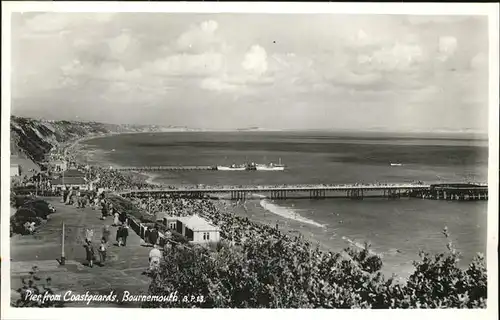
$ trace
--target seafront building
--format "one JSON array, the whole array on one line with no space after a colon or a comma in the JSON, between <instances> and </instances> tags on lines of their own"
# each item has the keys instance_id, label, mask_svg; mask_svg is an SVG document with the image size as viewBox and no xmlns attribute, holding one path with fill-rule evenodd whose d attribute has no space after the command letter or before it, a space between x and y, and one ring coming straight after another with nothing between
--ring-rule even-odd
<instances>
[{"instance_id":1,"label":"seafront building","mask_svg":"<svg viewBox=\"0 0 500 320\"><path fill-rule=\"evenodd\" d=\"M220 228L211 224L207 220L196 215L182 217L176 216L171 216L165 213L160 213L156 215L156 221L161 221L169 230L173 230L186 237L189 242L200 244L211 243L220 241Z\"/></svg>"},{"instance_id":2,"label":"seafront building","mask_svg":"<svg viewBox=\"0 0 500 320\"><path fill-rule=\"evenodd\" d=\"M206 220L196 215L191 216L177 218L176 231L186 237L190 242L202 244L203 243L218 242L220 239L220 228L211 224Z\"/></svg>"},{"instance_id":3,"label":"seafront building","mask_svg":"<svg viewBox=\"0 0 500 320\"><path fill-rule=\"evenodd\" d=\"M10 177L16 177L20 176L21 172L21 168L19 164L15 164L11 163L10 166Z\"/></svg>"},{"instance_id":4,"label":"seafront building","mask_svg":"<svg viewBox=\"0 0 500 320\"><path fill-rule=\"evenodd\" d=\"M89 186L86 180L82 177L59 177L61 178L52 179L50 183L53 191L57 191L69 189L85 190L89 190Z\"/></svg>"},{"instance_id":5,"label":"seafront building","mask_svg":"<svg viewBox=\"0 0 500 320\"><path fill-rule=\"evenodd\" d=\"M159 213L156 217L156 221L161 221L169 230L173 230L179 234L187 238L188 241L193 243L200 244L215 242L220 241L220 228L213 225L203 218L197 215L181 217L175 216L171 216L165 213Z\"/></svg>"},{"instance_id":6,"label":"seafront building","mask_svg":"<svg viewBox=\"0 0 500 320\"><path fill-rule=\"evenodd\" d=\"M85 173L75 169L68 169L70 170L63 171L60 175L50 181L51 185L53 191L57 191L69 189L86 190L91 189L91 185L85 177Z\"/></svg>"}]
</instances>

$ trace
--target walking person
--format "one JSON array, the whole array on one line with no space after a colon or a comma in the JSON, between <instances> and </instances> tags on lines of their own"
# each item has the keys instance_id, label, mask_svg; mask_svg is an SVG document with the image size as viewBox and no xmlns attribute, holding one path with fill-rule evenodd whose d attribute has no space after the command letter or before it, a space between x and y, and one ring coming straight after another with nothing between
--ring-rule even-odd
<instances>
[{"instance_id":1,"label":"walking person","mask_svg":"<svg viewBox=\"0 0 500 320\"><path fill-rule=\"evenodd\" d=\"M89 198L87 194L86 193L83 197L82 202L82 208L86 208L87 205L89 201Z\"/></svg>"},{"instance_id":2,"label":"walking person","mask_svg":"<svg viewBox=\"0 0 500 320\"><path fill-rule=\"evenodd\" d=\"M101 218L99 219L104 220L105 220L105 219L107 215L107 207L105 203L104 203L101 210Z\"/></svg>"},{"instance_id":3,"label":"walking person","mask_svg":"<svg viewBox=\"0 0 500 320\"><path fill-rule=\"evenodd\" d=\"M112 203L110 202L109 201L108 210L106 213L106 217L108 214L113 215L114 210L115 210Z\"/></svg>"},{"instance_id":4,"label":"walking person","mask_svg":"<svg viewBox=\"0 0 500 320\"><path fill-rule=\"evenodd\" d=\"M149 236L150 241L153 246L155 246L157 243L159 237L159 233L155 226L153 228L150 233Z\"/></svg>"},{"instance_id":5,"label":"walking person","mask_svg":"<svg viewBox=\"0 0 500 320\"><path fill-rule=\"evenodd\" d=\"M100 259L100 265L103 267L106 259L107 249L107 242L105 238L103 237L101 240L101 242L98 251Z\"/></svg>"},{"instance_id":6,"label":"walking person","mask_svg":"<svg viewBox=\"0 0 500 320\"><path fill-rule=\"evenodd\" d=\"M123 246L126 246L127 238L129 233L128 231L128 227L129 229L128 225L125 224L122 228L122 240L123 240L122 242Z\"/></svg>"},{"instance_id":7,"label":"walking person","mask_svg":"<svg viewBox=\"0 0 500 320\"><path fill-rule=\"evenodd\" d=\"M146 245L149 246L150 240L150 227L149 229L146 225L144 228L144 240Z\"/></svg>"},{"instance_id":8,"label":"walking person","mask_svg":"<svg viewBox=\"0 0 500 320\"><path fill-rule=\"evenodd\" d=\"M77 208L81 208L82 206L82 199L81 192L78 190L77 190L75 195L75 199Z\"/></svg>"},{"instance_id":9,"label":"walking person","mask_svg":"<svg viewBox=\"0 0 500 320\"><path fill-rule=\"evenodd\" d=\"M120 246L121 246L123 230L123 227L120 225L117 230L116 235L116 241L119 247Z\"/></svg>"},{"instance_id":10,"label":"walking person","mask_svg":"<svg viewBox=\"0 0 500 320\"><path fill-rule=\"evenodd\" d=\"M84 246L86 251L86 259L88 263L88 266L92 268L93 267L93 263L95 259L95 252L92 244L90 240L87 239Z\"/></svg>"},{"instance_id":11,"label":"walking person","mask_svg":"<svg viewBox=\"0 0 500 320\"><path fill-rule=\"evenodd\" d=\"M119 215L119 220L121 223L125 223L127 218L127 216L125 212L121 212Z\"/></svg>"},{"instance_id":12,"label":"walking person","mask_svg":"<svg viewBox=\"0 0 500 320\"><path fill-rule=\"evenodd\" d=\"M109 226L107 225L105 225L103 229L102 238L103 239L105 240L106 244L109 243L109 240L111 233L109 229Z\"/></svg>"},{"instance_id":13,"label":"walking person","mask_svg":"<svg viewBox=\"0 0 500 320\"><path fill-rule=\"evenodd\" d=\"M114 217L113 226L118 226L120 222L119 219L119 213L117 212L115 212Z\"/></svg>"},{"instance_id":14,"label":"walking person","mask_svg":"<svg viewBox=\"0 0 500 320\"><path fill-rule=\"evenodd\" d=\"M91 242L93 237L93 230L91 229L86 229L85 232L85 241L87 242Z\"/></svg>"}]
</instances>

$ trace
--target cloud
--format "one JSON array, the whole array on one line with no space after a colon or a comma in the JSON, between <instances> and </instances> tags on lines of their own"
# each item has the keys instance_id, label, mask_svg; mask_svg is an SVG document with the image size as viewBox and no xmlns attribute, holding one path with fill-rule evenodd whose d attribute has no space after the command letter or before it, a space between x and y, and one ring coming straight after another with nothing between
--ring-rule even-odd
<instances>
[{"instance_id":1,"label":"cloud","mask_svg":"<svg viewBox=\"0 0 500 320\"><path fill-rule=\"evenodd\" d=\"M152 74L170 76L177 76L210 75L219 72L224 68L225 62L224 54L213 52L206 52L208 53L196 54L177 54L158 59L150 63L146 63L144 68L148 73Z\"/></svg>"},{"instance_id":2,"label":"cloud","mask_svg":"<svg viewBox=\"0 0 500 320\"><path fill-rule=\"evenodd\" d=\"M438 45L440 56L439 54L438 59L444 61L453 56L455 52L457 49L458 43L456 38L452 36L443 36L439 38L439 47Z\"/></svg>"},{"instance_id":3,"label":"cloud","mask_svg":"<svg viewBox=\"0 0 500 320\"><path fill-rule=\"evenodd\" d=\"M413 44L396 43L392 47L388 47L377 50L370 54L362 54L358 56L357 60L360 65L369 66L372 70L385 71L404 71L409 69L422 61L424 56L422 48L419 45Z\"/></svg>"},{"instance_id":4,"label":"cloud","mask_svg":"<svg viewBox=\"0 0 500 320\"><path fill-rule=\"evenodd\" d=\"M224 68L217 68L213 73L216 71L224 71L216 75L210 76L203 80L200 85L202 89L219 92L228 91L233 91L237 90L241 93L251 91L251 86L256 87L273 83L274 79L270 76L265 74L268 70L268 58L266 50L259 45L252 45L248 51L243 56L241 64L241 69L234 65L230 66L224 65ZM276 58L275 60L281 64L286 64L283 60Z\"/></svg>"},{"instance_id":5,"label":"cloud","mask_svg":"<svg viewBox=\"0 0 500 320\"><path fill-rule=\"evenodd\" d=\"M202 22L200 26L201 30L207 33L213 34L217 29L218 27L218 23L217 22L213 20L209 20L209 21Z\"/></svg>"},{"instance_id":6,"label":"cloud","mask_svg":"<svg viewBox=\"0 0 500 320\"><path fill-rule=\"evenodd\" d=\"M485 53L481 52L480 52L473 57L470 62L470 67L473 69L481 69L487 66L488 62L488 57Z\"/></svg>"},{"instance_id":7,"label":"cloud","mask_svg":"<svg viewBox=\"0 0 500 320\"><path fill-rule=\"evenodd\" d=\"M262 47L258 45L253 45L245 55L244 59L242 63L242 67L247 71L255 75L262 75L268 70L267 54L266 50Z\"/></svg>"},{"instance_id":8,"label":"cloud","mask_svg":"<svg viewBox=\"0 0 500 320\"><path fill-rule=\"evenodd\" d=\"M431 15L419 16L413 15L409 15L405 17L407 18L406 19L409 23L413 25L432 24L442 24L455 23L470 19L470 17L465 15L463 16L449 15L451 16L435 16Z\"/></svg>"},{"instance_id":9,"label":"cloud","mask_svg":"<svg viewBox=\"0 0 500 320\"><path fill-rule=\"evenodd\" d=\"M195 52L199 53L208 51L209 50L213 50L217 51L225 48L226 44L221 37L216 34L219 27L218 23L213 20L209 20L190 27L190 29L179 36L176 41L176 48L178 51L189 52Z\"/></svg>"},{"instance_id":10,"label":"cloud","mask_svg":"<svg viewBox=\"0 0 500 320\"><path fill-rule=\"evenodd\" d=\"M241 86L240 85L236 85L229 82L228 79L215 78L211 77L212 78L207 78L202 80L200 85L203 89L211 91L218 91L216 92L225 91L230 91L235 90L241 88Z\"/></svg>"},{"instance_id":11,"label":"cloud","mask_svg":"<svg viewBox=\"0 0 500 320\"><path fill-rule=\"evenodd\" d=\"M253 105L258 110L289 108L298 111L285 120L301 124L304 106L315 109L308 115L311 124L323 122L326 126L344 125L349 119L362 118L367 109L382 109L378 114L391 114L390 109L411 104L416 111L423 104L429 111L433 108L453 112L452 107L469 103L480 109L485 99L480 84L487 80L488 59L487 24L486 19L447 17L369 16L337 15L334 20L331 15L269 16L218 14L206 16L183 14L121 13L114 14L48 13L13 16L12 65L12 87L14 99L22 99L24 104L38 106L40 100L55 110L61 105L98 114L103 106L108 106L125 121L132 111L125 108L147 101L150 105L163 106L148 119L176 119L186 125L193 120L182 113L185 105L195 116L202 106L213 108L207 121L220 121L214 116L222 110L234 110L233 97L238 97L237 107ZM339 111L336 119L326 121L319 116L324 110ZM347 117L336 107L353 105L362 101L363 108L354 106ZM175 108L175 116L164 118L165 108ZM389 127L394 119L374 119L366 122L385 122ZM457 126L467 122L456 116ZM241 122L238 126L245 126L246 117L242 117ZM427 116L419 115L419 121L424 122ZM260 112L256 112L255 121L259 119ZM124 108L125 112L115 112Z\"/></svg>"},{"instance_id":12,"label":"cloud","mask_svg":"<svg viewBox=\"0 0 500 320\"><path fill-rule=\"evenodd\" d=\"M111 53L115 56L119 56L123 54L127 49L131 43L131 39L130 35L126 34L122 34L117 37L112 39L108 42L108 45L111 50Z\"/></svg>"},{"instance_id":13,"label":"cloud","mask_svg":"<svg viewBox=\"0 0 500 320\"><path fill-rule=\"evenodd\" d=\"M91 24L95 27L96 24L102 24L110 22L116 14L114 13L100 13L96 14L84 13L40 13L30 18L26 19L23 27L26 28L26 31L32 34L42 33L43 34L52 34L65 31L68 32L72 31L77 28L86 28Z\"/></svg>"}]
</instances>

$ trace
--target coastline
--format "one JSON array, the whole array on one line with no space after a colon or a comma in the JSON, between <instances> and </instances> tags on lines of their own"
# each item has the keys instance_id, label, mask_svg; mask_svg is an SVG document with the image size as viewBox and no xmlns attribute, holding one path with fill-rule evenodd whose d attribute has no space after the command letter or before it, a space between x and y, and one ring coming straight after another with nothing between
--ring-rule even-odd
<instances>
[{"instance_id":1,"label":"coastline","mask_svg":"<svg viewBox=\"0 0 500 320\"><path fill-rule=\"evenodd\" d=\"M95 155L91 155L89 160L89 155L83 150L85 147L83 143L90 140L98 138L106 138L124 134L136 134L157 133L157 131L149 131L139 132L133 131L131 132L117 132L94 135L86 136L70 142L62 146L65 154L70 153L74 154L73 158L78 163L82 163L86 165L92 165L89 161L100 167L107 168L111 167L114 168L120 168L120 165L104 159L95 157ZM144 183L157 187L161 186L163 185L154 181L158 175L150 173L129 172L127 175L131 175L138 179ZM96 153L102 152L104 150L96 149Z\"/></svg>"},{"instance_id":2,"label":"coastline","mask_svg":"<svg viewBox=\"0 0 500 320\"><path fill-rule=\"evenodd\" d=\"M343 247L334 248L311 238L305 233L293 226L294 223L303 224L307 224L319 228L323 228L324 226L314 221L298 215L294 217L289 213L282 213L290 209L268 202L266 207L260 202L268 200L264 198L257 200L249 201L242 203L222 198L210 200L216 208L222 212L236 215L242 217L247 217L251 220L262 224L274 227L278 224L279 229L289 235L296 235L301 234L304 240L315 243L323 249L330 251L334 250L341 251ZM97 135L81 138L71 142L68 151L73 152L75 156L75 161L88 165L88 156L83 155L83 142L97 138L103 138L110 137L122 134L131 134L130 133L113 133ZM156 173L142 172L128 172L123 174L133 176L142 182L152 186L152 187L181 186L182 182L174 180L167 184L154 181L161 175ZM123 166L99 157L91 159L97 166L105 168L119 168ZM255 216L267 216L268 218L264 220ZM153 133L151 132L131 132L135 134L146 133ZM96 149L97 154L102 150ZM274 210L267 206L273 206Z\"/></svg>"}]
</instances>

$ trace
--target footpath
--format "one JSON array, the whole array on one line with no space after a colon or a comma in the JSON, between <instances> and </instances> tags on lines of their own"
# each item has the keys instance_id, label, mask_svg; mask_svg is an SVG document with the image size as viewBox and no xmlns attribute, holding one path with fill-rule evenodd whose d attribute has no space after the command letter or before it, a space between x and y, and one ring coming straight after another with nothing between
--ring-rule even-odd
<instances>
[{"instance_id":1,"label":"footpath","mask_svg":"<svg viewBox=\"0 0 500 320\"><path fill-rule=\"evenodd\" d=\"M51 287L57 292L63 294L69 290L76 294L99 294L108 295L111 290L120 297L124 290L129 291L131 295L146 294L151 279L141 273L147 269L150 247L142 246L140 237L130 228L126 247L118 247L115 240L117 228L112 226L112 216L103 221L99 219L101 215L100 211L89 208L80 209L61 203L59 198L44 198L56 208L56 213L51 214L48 221L41 225L35 234L22 236L16 235L10 238L11 250L10 248L11 292L13 297L19 295L13 291L22 286L21 277L27 276L35 265L38 269L38 275L43 280L48 277L52 278ZM106 262L102 267L96 262L92 268L87 265L83 240L86 228L94 229L93 244L98 258L97 248L101 238L104 225L109 225L111 233ZM96 302L87 305L86 302L71 303L66 306L77 307L139 307L138 303L134 303L117 301L116 303ZM65 253L66 261L65 265L60 265L58 261L61 256L62 228L63 221L65 225Z\"/></svg>"}]
</instances>

